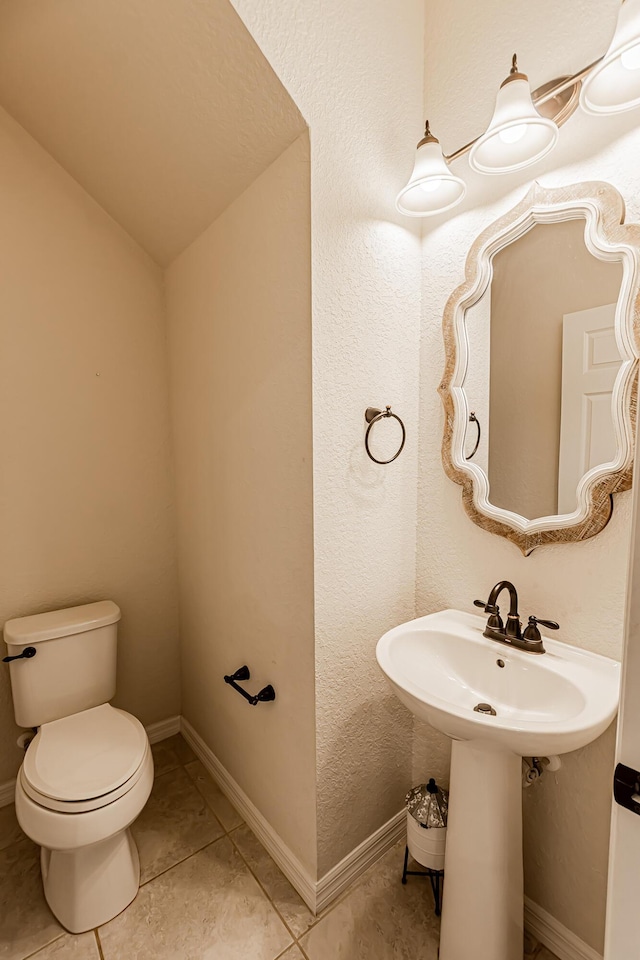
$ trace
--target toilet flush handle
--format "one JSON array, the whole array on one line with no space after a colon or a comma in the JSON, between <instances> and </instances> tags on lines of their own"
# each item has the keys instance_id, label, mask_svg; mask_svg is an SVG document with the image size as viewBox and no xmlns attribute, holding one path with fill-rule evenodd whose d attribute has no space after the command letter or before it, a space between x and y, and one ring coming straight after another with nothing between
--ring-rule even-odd
<instances>
[{"instance_id":1,"label":"toilet flush handle","mask_svg":"<svg viewBox=\"0 0 640 960\"><path fill-rule=\"evenodd\" d=\"M28 659L32 658L36 655L37 651L35 647L29 646L24 649L19 655L9 656L3 658L2 662L7 663L15 660L22 659Z\"/></svg>"}]
</instances>

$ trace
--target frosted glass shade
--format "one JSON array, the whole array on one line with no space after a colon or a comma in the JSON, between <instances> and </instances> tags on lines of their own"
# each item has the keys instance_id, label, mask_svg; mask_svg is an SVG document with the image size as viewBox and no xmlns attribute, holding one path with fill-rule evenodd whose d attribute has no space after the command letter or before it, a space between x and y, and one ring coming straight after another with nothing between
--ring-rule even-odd
<instances>
[{"instance_id":1,"label":"frosted glass shade","mask_svg":"<svg viewBox=\"0 0 640 960\"><path fill-rule=\"evenodd\" d=\"M428 135L418 145L416 158L412 174L407 184L400 192L396 200L396 209L403 214L415 217L425 217L449 210L462 200L466 192L465 182L452 174L445 161L438 140Z\"/></svg>"},{"instance_id":2,"label":"frosted glass shade","mask_svg":"<svg viewBox=\"0 0 640 960\"><path fill-rule=\"evenodd\" d=\"M501 174L515 171L534 163L543 157L554 147L558 137L558 128L553 121L540 115L533 104L528 80L524 74L515 74L504 82L497 95L494 113L489 127L472 147L469 160L471 167L482 174Z\"/></svg>"},{"instance_id":3,"label":"frosted glass shade","mask_svg":"<svg viewBox=\"0 0 640 960\"><path fill-rule=\"evenodd\" d=\"M626 111L640 105L640 0L625 0L620 10L617 26L613 39L603 59L587 76L583 81L580 97L580 104L586 112L593 114L609 114Z\"/></svg>"}]
</instances>

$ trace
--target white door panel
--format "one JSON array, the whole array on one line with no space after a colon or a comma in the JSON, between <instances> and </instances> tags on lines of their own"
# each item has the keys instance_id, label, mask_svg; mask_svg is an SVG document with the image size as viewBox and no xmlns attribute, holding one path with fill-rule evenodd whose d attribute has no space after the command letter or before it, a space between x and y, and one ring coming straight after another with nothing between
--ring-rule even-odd
<instances>
[{"instance_id":1,"label":"white door panel","mask_svg":"<svg viewBox=\"0 0 640 960\"><path fill-rule=\"evenodd\" d=\"M560 446L558 484L558 514L573 513L577 504L576 490L581 477L592 468L615 458L616 444L612 413L612 394L621 361L615 337L614 325L616 304L612 304L563 315L563 347Z\"/></svg>"},{"instance_id":2,"label":"white door panel","mask_svg":"<svg viewBox=\"0 0 640 960\"><path fill-rule=\"evenodd\" d=\"M640 953L640 816L614 803L611 837L605 945L605 960L638 960ZM636 483L634 477L631 557L629 568L628 592L622 676L622 697L619 717L616 762L640 771L640 483ZM635 464L640 464L640 451L636 445Z\"/></svg>"}]
</instances>

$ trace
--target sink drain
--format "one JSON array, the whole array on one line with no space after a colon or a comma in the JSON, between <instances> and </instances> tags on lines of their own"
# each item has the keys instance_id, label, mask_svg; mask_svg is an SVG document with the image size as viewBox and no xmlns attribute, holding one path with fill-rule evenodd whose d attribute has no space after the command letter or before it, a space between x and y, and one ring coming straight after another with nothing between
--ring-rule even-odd
<instances>
[{"instance_id":1,"label":"sink drain","mask_svg":"<svg viewBox=\"0 0 640 960\"><path fill-rule=\"evenodd\" d=\"M474 712L477 712L482 714L495 716L497 715L496 711L490 704L486 703L479 703L473 708Z\"/></svg>"}]
</instances>

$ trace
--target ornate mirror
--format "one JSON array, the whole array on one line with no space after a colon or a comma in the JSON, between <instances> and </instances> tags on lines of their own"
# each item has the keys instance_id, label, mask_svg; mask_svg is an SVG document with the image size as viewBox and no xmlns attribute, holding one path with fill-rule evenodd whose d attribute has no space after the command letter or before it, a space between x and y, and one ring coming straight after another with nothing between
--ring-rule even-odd
<instances>
[{"instance_id":1,"label":"ornate mirror","mask_svg":"<svg viewBox=\"0 0 640 960\"><path fill-rule=\"evenodd\" d=\"M446 365L440 391L445 409L443 463L449 478L462 485L464 508L475 523L516 543L526 556L537 545L581 540L594 536L607 524L613 508L612 495L631 486L635 434L638 361L640 353L640 225L624 224L624 203L617 190L605 183L593 182L551 189L535 184L521 203L483 232L472 245L466 261L466 279L449 297L443 319Z\"/></svg>"}]
</instances>

